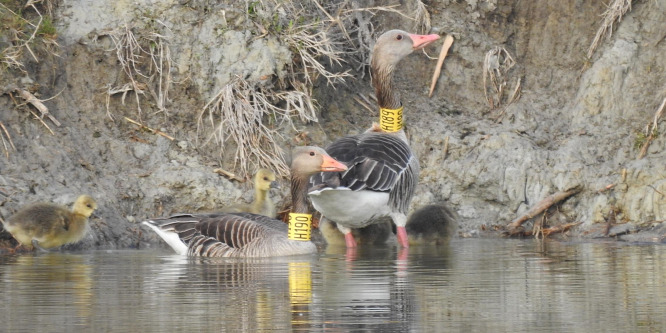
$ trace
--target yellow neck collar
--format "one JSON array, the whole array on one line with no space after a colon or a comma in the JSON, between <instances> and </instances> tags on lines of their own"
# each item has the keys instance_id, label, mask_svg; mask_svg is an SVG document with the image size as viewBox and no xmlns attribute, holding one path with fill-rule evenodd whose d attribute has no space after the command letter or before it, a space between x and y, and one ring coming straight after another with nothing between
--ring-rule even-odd
<instances>
[{"instance_id":1,"label":"yellow neck collar","mask_svg":"<svg viewBox=\"0 0 666 333\"><path fill-rule=\"evenodd\" d=\"M402 114L403 112L403 106L397 109L392 109L380 108L380 127L382 131L389 132L396 132L400 131L403 127L403 118Z\"/></svg>"},{"instance_id":2,"label":"yellow neck collar","mask_svg":"<svg viewBox=\"0 0 666 333\"><path fill-rule=\"evenodd\" d=\"M293 240L305 241L309 241L311 237L312 214L293 213L289 213L288 226L288 239Z\"/></svg>"}]
</instances>

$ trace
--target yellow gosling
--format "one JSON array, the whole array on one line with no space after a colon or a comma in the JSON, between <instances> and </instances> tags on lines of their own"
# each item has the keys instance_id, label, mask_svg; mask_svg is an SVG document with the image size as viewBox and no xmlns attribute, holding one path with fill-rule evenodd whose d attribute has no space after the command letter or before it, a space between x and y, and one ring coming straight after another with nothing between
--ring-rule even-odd
<instances>
[{"instance_id":1,"label":"yellow gosling","mask_svg":"<svg viewBox=\"0 0 666 333\"><path fill-rule=\"evenodd\" d=\"M222 211L227 213L242 212L257 214L275 218L277 214L276 208L274 203L269 196L269 192L271 188L277 188L278 184L276 181L276 175L271 171L267 169L259 169L254 177L254 187L255 193L254 200L248 204L238 204L223 208Z\"/></svg>"},{"instance_id":2,"label":"yellow gosling","mask_svg":"<svg viewBox=\"0 0 666 333\"><path fill-rule=\"evenodd\" d=\"M88 219L97 207L95 200L87 195L81 195L76 200L71 211L64 207L50 203L36 203L24 207L4 222L4 227L21 244L27 246L31 245L43 250L61 246L65 244L77 242L85 236L87 229Z\"/></svg>"}]
</instances>

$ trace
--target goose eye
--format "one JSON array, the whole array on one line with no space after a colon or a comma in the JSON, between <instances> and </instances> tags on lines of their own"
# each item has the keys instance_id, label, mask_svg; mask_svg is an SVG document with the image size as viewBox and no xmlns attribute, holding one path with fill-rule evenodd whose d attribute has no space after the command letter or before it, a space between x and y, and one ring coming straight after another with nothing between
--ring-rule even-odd
<instances>
[{"instance_id":1,"label":"goose eye","mask_svg":"<svg viewBox=\"0 0 666 333\"><path fill-rule=\"evenodd\" d=\"M315 152L312 151L308 154L311 156L315 156Z\"/></svg>"},{"instance_id":2,"label":"goose eye","mask_svg":"<svg viewBox=\"0 0 666 333\"><path fill-rule=\"evenodd\" d=\"M267 181L270 180L266 177L264 177L263 180Z\"/></svg>"},{"instance_id":3,"label":"goose eye","mask_svg":"<svg viewBox=\"0 0 666 333\"><path fill-rule=\"evenodd\" d=\"M397 41L398 40L402 40L403 38L403 36L399 34L399 35L396 36Z\"/></svg>"},{"instance_id":4,"label":"goose eye","mask_svg":"<svg viewBox=\"0 0 666 333\"><path fill-rule=\"evenodd\" d=\"M93 207L89 204L86 204L86 207L91 208Z\"/></svg>"}]
</instances>

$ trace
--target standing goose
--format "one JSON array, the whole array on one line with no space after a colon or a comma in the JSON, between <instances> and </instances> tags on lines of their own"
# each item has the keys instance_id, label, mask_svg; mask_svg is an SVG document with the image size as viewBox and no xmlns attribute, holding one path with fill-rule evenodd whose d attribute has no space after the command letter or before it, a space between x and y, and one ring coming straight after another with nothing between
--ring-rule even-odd
<instances>
[{"instance_id":1,"label":"standing goose","mask_svg":"<svg viewBox=\"0 0 666 333\"><path fill-rule=\"evenodd\" d=\"M270 189L279 187L277 182L275 173L270 170L262 168L258 170L254 177L254 189L255 193L254 200L248 204L238 204L223 208L221 211L228 213L239 213L244 212L262 215L275 218L277 214L276 208L274 202L270 199L269 194Z\"/></svg>"},{"instance_id":2,"label":"standing goose","mask_svg":"<svg viewBox=\"0 0 666 333\"><path fill-rule=\"evenodd\" d=\"M319 172L345 171L347 167L329 156L323 149L316 147L297 147L292 152L291 179L292 209L289 228L281 221L260 215L244 213L182 214L164 218L154 219L142 222L151 228L173 248L178 254L191 256L214 257L267 257L316 253L316 246L309 239L309 223L312 217L308 214L308 204L306 198L306 193L309 176ZM306 226L307 230L299 229Z\"/></svg>"},{"instance_id":3,"label":"standing goose","mask_svg":"<svg viewBox=\"0 0 666 333\"><path fill-rule=\"evenodd\" d=\"M3 223L5 229L22 245L32 245L36 248L43 250L61 246L65 244L77 242L83 238L87 231L88 219L97 207L95 200L87 195L81 195L75 201L71 211L65 207L49 203L36 203L22 208Z\"/></svg>"},{"instance_id":4,"label":"standing goose","mask_svg":"<svg viewBox=\"0 0 666 333\"><path fill-rule=\"evenodd\" d=\"M334 142L325 149L329 155L347 165L349 170L339 173L322 173L312 177L312 185L309 195L315 209L323 214L324 218L334 221L345 236L346 247L356 247L356 243L351 233L351 228L361 228L381 221L381 217L390 216L397 228L398 243L405 248L409 247L405 226L407 219L406 214L418 180L419 168L418 160L410 149L402 124L402 105L398 94L393 87L393 73L399 61L414 51L438 39L438 35L415 35L399 30L391 30L381 35L374 46L371 64L372 82L380 109L380 127L374 126L363 134L344 137Z\"/></svg>"}]
</instances>

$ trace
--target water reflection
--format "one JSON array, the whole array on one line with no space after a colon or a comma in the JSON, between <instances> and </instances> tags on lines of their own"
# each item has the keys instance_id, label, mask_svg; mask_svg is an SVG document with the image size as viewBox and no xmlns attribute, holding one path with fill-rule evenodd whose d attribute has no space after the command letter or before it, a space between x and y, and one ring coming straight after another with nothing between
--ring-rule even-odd
<instances>
[{"instance_id":1,"label":"water reflection","mask_svg":"<svg viewBox=\"0 0 666 333\"><path fill-rule=\"evenodd\" d=\"M30 254L0 257L0 320L5 331L88 331L94 332L167 331L325 331L329 332L368 331L396 332L469 331L479 332L532 331L580 332L595 331L666 331L665 309L666 247L659 245L629 246L619 243L568 243L506 240L453 240L449 247L413 247L403 254L395 247L361 248L351 260L345 249L332 247L316 256L247 260L193 259L172 255L167 252L135 251Z\"/></svg>"}]
</instances>

